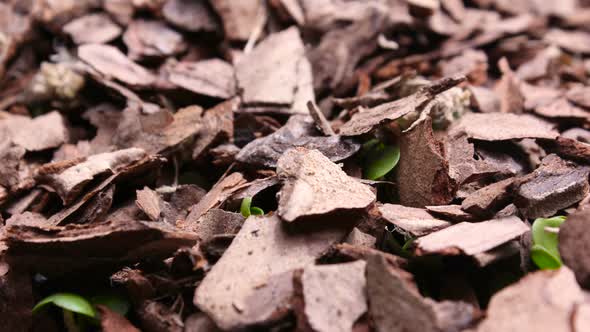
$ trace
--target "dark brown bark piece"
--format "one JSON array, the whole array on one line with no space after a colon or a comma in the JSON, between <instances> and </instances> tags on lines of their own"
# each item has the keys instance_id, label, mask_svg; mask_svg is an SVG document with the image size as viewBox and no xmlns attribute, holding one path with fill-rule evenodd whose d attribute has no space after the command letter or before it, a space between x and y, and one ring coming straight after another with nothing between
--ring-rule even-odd
<instances>
[{"instance_id":1,"label":"dark brown bark piece","mask_svg":"<svg viewBox=\"0 0 590 332\"><path fill-rule=\"evenodd\" d=\"M65 204L69 204L81 194L87 184L100 175L109 174L114 174L127 166L144 158L146 154L144 150L136 148L131 148L108 153L99 154L88 157L85 161L75 165L55 174L44 175L39 178L39 182L55 190Z\"/></svg>"},{"instance_id":2,"label":"dark brown bark piece","mask_svg":"<svg viewBox=\"0 0 590 332\"><path fill-rule=\"evenodd\" d=\"M128 55L131 60L142 60L147 58L171 56L180 53L186 49L186 45L183 36L160 21L143 20L139 19L132 22L128 27L123 36L123 40L128 50Z\"/></svg>"},{"instance_id":3,"label":"dark brown bark piece","mask_svg":"<svg viewBox=\"0 0 590 332\"><path fill-rule=\"evenodd\" d=\"M134 86L149 86L153 84L156 79L154 75L146 69L132 61L116 48L110 45L96 44L86 44L78 47L78 55L82 61L87 63L103 75L107 77L112 77L124 83Z\"/></svg>"},{"instance_id":4,"label":"dark brown bark piece","mask_svg":"<svg viewBox=\"0 0 590 332\"><path fill-rule=\"evenodd\" d=\"M309 266L305 268L301 276L303 299L305 303L304 314L308 323L314 331L323 332L331 331L338 332L344 332L351 331L355 322L367 311L367 301L365 293L366 282L365 273L366 262L360 261L338 264Z\"/></svg>"},{"instance_id":5,"label":"dark brown bark piece","mask_svg":"<svg viewBox=\"0 0 590 332\"><path fill-rule=\"evenodd\" d=\"M398 119L409 113L423 109L436 95L445 91L455 86L463 81L465 77L453 77L443 79L426 86L422 88L417 92L409 96L365 110L359 112L352 116L350 120L340 127L339 134L346 136L357 136L368 132L380 125Z\"/></svg>"},{"instance_id":6,"label":"dark brown bark piece","mask_svg":"<svg viewBox=\"0 0 590 332\"><path fill-rule=\"evenodd\" d=\"M477 223L462 222L420 238L414 242L416 247L416 253L419 255L432 254L455 255L462 254L472 256L490 250L518 237L530 228L517 217L513 216L509 217L489 220Z\"/></svg>"},{"instance_id":7,"label":"dark brown bark piece","mask_svg":"<svg viewBox=\"0 0 590 332\"><path fill-rule=\"evenodd\" d=\"M309 111L311 117L313 118L317 128L326 136L334 136L335 133L331 126L330 122L326 119L324 115L313 102L309 101L307 103L307 107Z\"/></svg>"},{"instance_id":8,"label":"dark brown bark piece","mask_svg":"<svg viewBox=\"0 0 590 332\"><path fill-rule=\"evenodd\" d=\"M240 40L244 41L249 38L256 26L262 11L262 12L267 11L262 0L246 0L238 2L227 0L211 0L210 3L222 19L225 33L228 39L233 40Z\"/></svg>"},{"instance_id":9,"label":"dark brown bark piece","mask_svg":"<svg viewBox=\"0 0 590 332\"><path fill-rule=\"evenodd\" d=\"M395 226L396 229L402 233L415 237L426 235L444 228L451 226L450 222L433 217L427 210L418 208L409 207L393 204L383 204L379 206L379 211L384 219Z\"/></svg>"},{"instance_id":10,"label":"dark brown bark piece","mask_svg":"<svg viewBox=\"0 0 590 332\"><path fill-rule=\"evenodd\" d=\"M273 134L254 140L242 148L236 157L236 160L253 166L266 167L272 168L276 167L278 160L284 152L292 148L301 147L318 150L332 161L337 162L350 157L360 149L360 144L351 139L338 136L320 137L314 129L314 124L310 117L306 116L292 116L287 123Z\"/></svg>"},{"instance_id":11,"label":"dark brown bark piece","mask_svg":"<svg viewBox=\"0 0 590 332\"><path fill-rule=\"evenodd\" d=\"M555 153L563 158L569 159L577 161L584 163L590 163L590 144L585 143L585 142L569 138L563 136L559 136L556 140L540 140L540 144L547 150L550 152Z\"/></svg>"},{"instance_id":12,"label":"dark brown bark piece","mask_svg":"<svg viewBox=\"0 0 590 332\"><path fill-rule=\"evenodd\" d=\"M503 289L491 298L486 317L477 327L474 331L481 332L506 331L580 331L572 327L572 317L578 303L586 302L586 295L576 283L573 273L565 266L556 271L548 270L534 272L526 276L518 282ZM515 311L515 306L527 309ZM590 327L585 325L584 329Z\"/></svg>"},{"instance_id":13,"label":"dark brown bark piece","mask_svg":"<svg viewBox=\"0 0 590 332\"><path fill-rule=\"evenodd\" d=\"M179 231L175 228L165 223L146 222L135 220L123 220L81 225L53 226L33 226L13 225L6 228L6 242L8 246L7 256L10 263L30 270L48 275L60 275L88 269L110 268L148 258L165 258L180 247L195 245L196 235Z\"/></svg>"},{"instance_id":14,"label":"dark brown bark piece","mask_svg":"<svg viewBox=\"0 0 590 332\"><path fill-rule=\"evenodd\" d=\"M223 143L232 140L234 136L234 113L238 108L240 100L236 97L218 104L211 108L206 110L201 121L202 125L199 129L198 136L193 148L192 157L194 160L198 160L204 156L213 147L217 144Z\"/></svg>"},{"instance_id":15,"label":"dark brown bark piece","mask_svg":"<svg viewBox=\"0 0 590 332\"><path fill-rule=\"evenodd\" d=\"M377 332L387 332L422 331L428 332L447 331L454 331L461 330L469 325L476 316L475 309L467 303L446 301L438 302L422 297L413 283L411 275L400 269L395 268L388 264L383 257L376 256L369 258L367 264L367 293L369 304L369 314L373 321Z\"/></svg>"},{"instance_id":16,"label":"dark brown bark piece","mask_svg":"<svg viewBox=\"0 0 590 332\"><path fill-rule=\"evenodd\" d=\"M456 183L449 173L449 167L442 146L435 138L432 129L432 122L431 118L426 118L409 131L403 134L400 141L400 160L397 166L397 181L399 188L400 203L405 206L422 207L429 205L441 205L450 203L453 198L456 187Z\"/></svg>"},{"instance_id":17,"label":"dark brown bark piece","mask_svg":"<svg viewBox=\"0 0 590 332\"><path fill-rule=\"evenodd\" d=\"M454 222L467 221L477 221L479 218L476 216L465 211L461 209L461 205L452 204L450 205L428 206L425 207L428 212L432 215L436 217L437 216L445 220L449 220Z\"/></svg>"},{"instance_id":18,"label":"dark brown bark piece","mask_svg":"<svg viewBox=\"0 0 590 332\"><path fill-rule=\"evenodd\" d=\"M446 77L460 75L465 76L473 84L478 85L483 83L487 80L488 60L486 54L482 51L468 49L461 54L447 61L441 61L440 64L442 77Z\"/></svg>"},{"instance_id":19,"label":"dark brown bark piece","mask_svg":"<svg viewBox=\"0 0 590 332\"><path fill-rule=\"evenodd\" d=\"M237 83L244 105L267 105L271 104L289 106L294 102L297 85L298 69L298 64L304 57L304 46L299 31L295 26L273 34L266 38L249 53L242 56L235 65ZM306 109L298 111L307 113Z\"/></svg>"},{"instance_id":20,"label":"dark brown bark piece","mask_svg":"<svg viewBox=\"0 0 590 332\"><path fill-rule=\"evenodd\" d=\"M554 215L558 211L568 207L580 201L587 195L589 190L588 177L590 171L590 167L584 166L578 166L570 162L564 160L555 155L549 155L543 159L543 164L532 173L520 180L515 189L516 198L514 202L524 216L528 218L549 217Z\"/></svg>"},{"instance_id":21,"label":"dark brown bark piece","mask_svg":"<svg viewBox=\"0 0 590 332\"><path fill-rule=\"evenodd\" d=\"M232 65L220 59L210 59L196 62L180 62L171 68L168 73L170 82L178 86L198 94L219 98L231 98L236 92L234 70Z\"/></svg>"},{"instance_id":22,"label":"dark brown bark piece","mask_svg":"<svg viewBox=\"0 0 590 332\"><path fill-rule=\"evenodd\" d=\"M483 114L469 113L463 116L454 129L455 132L465 132L470 138L487 141L496 141L527 138L537 138L554 139L558 137L558 132L553 129L553 125L545 121L528 114L521 114L501 113L484 113Z\"/></svg>"},{"instance_id":23,"label":"dark brown bark piece","mask_svg":"<svg viewBox=\"0 0 590 332\"><path fill-rule=\"evenodd\" d=\"M162 13L165 19L172 24L188 31L195 32L203 31L206 32L216 32L220 30L220 25L214 14L208 6L207 1L203 0L168 0L162 8Z\"/></svg>"},{"instance_id":24,"label":"dark brown bark piece","mask_svg":"<svg viewBox=\"0 0 590 332\"><path fill-rule=\"evenodd\" d=\"M590 54L590 33L583 31L572 31L556 29L552 29L544 34L545 41L558 46L570 52L575 53Z\"/></svg>"},{"instance_id":25,"label":"dark brown bark piece","mask_svg":"<svg viewBox=\"0 0 590 332\"><path fill-rule=\"evenodd\" d=\"M350 177L337 165L332 162L318 150L310 150L303 148L294 148L285 152L277 162L277 174L284 184L280 192L279 206L277 211L279 216L289 222L302 218L331 213L342 210L363 210L375 201L376 197L369 187Z\"/></svg>"},{"instance_id":26,"label":"dark brown bark piece","mask_svg":"<svg viewBox=\"0 0 590 332\"><path fill-rule=\"evenodd\" d=\"M465 198L461 205L461 209L472 214L482 217L491 217L502 208L509 203L511 197L509 189L510 189L515 180L514 178L509 178L486 186L474 192Z\"/></svg>"},{"instance_id":27,"label":"dark brown bark piece","mask_svg":"<svg viewBox=\"0 0 590 332\"><path fill-rule=\"evenodd\" d=\"M176 332L183 332L183 323L180 315L171 308L166 305L155 300L147 300L137 306L135 310L141 326L142 330L148 332L157 332L161 331Z\"/></svg>"},{"instance_id":28,"label":"dark brown bark piece","mask_svg":"<svg viewBox=\"0 0 590 332\"><path fill-rule=\"evenodd\" d=\"M23 332L31 330L31 326L32 316L31 309L34 304L33 291L31 282L32 278L27 272L16 269L4 261L4 244L0 243L0 277L0 321L4 322L2 328L8 331Z\"/></svg>"},{"instance_id":29,"label":"dark brown bark piece","mask_svg":"<svg viewBox=\"0 0 590 332\"><path fill-rule=\"evenodd\" d=\"M125 317L103 305L97 305L96 307L100 315L100 321L101 327L103 332L139 332L141 331L131 324Z\"/></svg>"},{"instance_id":30,"label":"dark brown bark piece","mask_svg":"<svg viewBox=\"0 0 590 332\"><path fill-rule=\"evenodd\" d=\"M564 264L573 271L579 284L586 289L590 288L590 236L590 210L586 209L569 215L565 223L559 228L559 252Z\"/></svg>"},{"instance_id":31,"label":"dark brown bark piece","mask_svg":"<svg viewBox=\"0 0 590 332\"><path fill-rule=\"evenodd\" d=\"M314 260L331 245L343 239L347 233L347 229L331 228L318 229L311 232L287 228L277 215L261 217L252 216L248 218L228 249L207 275L196 290L194 301L195 305L210 316L221 329L228 330L250 326L254 324L263 324L281 317L273 317L273 313L280 312L291 295L281 292L266 302L264 307L254 304L261 286L269 285L269 279L314 263ZM252 266L258 266L253 270Z\"/></svg>"},{"instance_id":32,"label":"dark brown bark piece","mask_svg":"<svg viewBox=\"0 0 590 332\"><path fill-rule=\"evenodd\" d=\"M71 21L63 27L63 31L72 37L73 41L77 44L96 43L96 44L107 43L115 39L122 33L122 29L110 19L108 15L101 13L86 15Z\"/></svg>"}]
</instances>

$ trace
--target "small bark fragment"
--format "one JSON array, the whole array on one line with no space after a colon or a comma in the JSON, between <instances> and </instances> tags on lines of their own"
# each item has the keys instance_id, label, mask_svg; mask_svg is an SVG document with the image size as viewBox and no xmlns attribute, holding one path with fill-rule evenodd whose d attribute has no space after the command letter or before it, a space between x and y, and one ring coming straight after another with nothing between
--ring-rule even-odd
<instances>
[{"instance_id":1,"label":"small bark fragment","mask_svg":"<svg viewBox=\"0 0 590 332\"><path fill-rule=\"evenodd\" d=\"M379 206L379 211L384 219L395 226L396 229L405 234L415 237L426 235L444 228L451 226L450 222L444 220L438 219L434 217L424 209L408 207L394 204L384 204Z\"/></svg>"},{"instance_id":2,"label":"small bark fragment","mask_svg":"<svg viewBox=\"0 0 590 332\"><path fill-rule=\"evenodd\" d=\"M471 113L464 115L457 125L454 129L455 132L465 132L469 138L487 141L496 141L527 138L537 138L554 139L558 137L558 132L553 129L553 125L545 121L528 114L524 114L520 115L508 113L501 113L485 113L481 114Z\"/></svg>"},{"instance_id":3,"label":"small bark fragment","mask_svg":"<svg viewBox=\"0 0 590 332\"><path fill-rule=\"evenodd\" d=\"M219 98L229 98L235 95L236 91L234 74L234 70L232 65L220 59L210 59L196 62L180 62L170 69L168 75L170 82L178 86L198 94Z\"/></svg>"},{"instance_id":4,"label":"small bark fragment","mask_svg":"<svg viewBox=\"0 0 590 332\"><path fill-rule=\"evenodd\" d=\"M474 192L465 198L461 205L461 209L472 214L482 217L490 217L492 216L506 205L508 204L511 197L509 190L514 182L515 178L509 178L504 180L497 182L482 188Z\"/></svg>"},{"instance_id":5,"label":"small bark fragment","mask_svg":"<svg viewBox=\"0 0 590 332\"><path fill-rule=\"evenodd\" d=\"M586 209L581 211L576 212L568 217L565 223L560 227L559 234L559 252L564 264L572 270L579 284L586 289L590 289L590 248L588 245L590 238L590 210Z\"/></svg>"},{"instance_id":6,"label":"small bark fragment","mask_svg":"<svg viewBox=\"0 0 590 332\"><path fill-rule=\"evenodd\" d=\"M95 44L107 43L118 37L122 33L122 29L110 19L108 15L100 13L98 14L90 14L73 20L63 27L63 31L71 36L74 42L77 44L97 43Z\"/></svg>"}]
</instances>

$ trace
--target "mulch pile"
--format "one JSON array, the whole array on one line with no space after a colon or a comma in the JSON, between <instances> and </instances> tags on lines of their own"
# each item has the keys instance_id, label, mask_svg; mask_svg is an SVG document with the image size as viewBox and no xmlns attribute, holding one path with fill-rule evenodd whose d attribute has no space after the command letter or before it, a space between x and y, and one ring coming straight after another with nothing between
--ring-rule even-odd
<instances>
[{"instance_id":1,"label":"mulch pile","mask_svg":"<svg viewBox=\"0 0 590 332\"><path fill-rule=\"evenodd\" d=\"M4 331L63 331L63 318L52 311L30 313L36 302L58 291L90 296L116 290L131 302L131 311L124 317L99 305L100 322L86 327L90 331L314 331L319 332L590 331L590 0L483 0L8 0L0 2L0 321ZM542 271L531 261L532 221L558 215L568 216L558 234L562 268ZM375 142L400 152L395 169L376 179L366 177ZM263 214L244 217L243 201L250 200Z\"/></svg>"}]
</instances>

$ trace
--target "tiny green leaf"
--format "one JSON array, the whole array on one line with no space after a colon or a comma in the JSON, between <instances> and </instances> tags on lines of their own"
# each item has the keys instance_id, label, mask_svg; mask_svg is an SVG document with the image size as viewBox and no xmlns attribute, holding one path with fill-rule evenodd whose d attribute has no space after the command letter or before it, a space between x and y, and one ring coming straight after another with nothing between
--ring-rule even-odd
<instances>
[{"instance_id":1,"label":"tiny green leaf","mask_svg":"<svg viewBox=\"0 0 590 332\"><path fill-rule=\"evenodd\" d=\"M557 269L561 266L561 262L559 258L553 255L543 247L539 245L533 245L531 249L531 258L536 265L541 269Z\"/></svg>"},{"instance_id":2,"label":"tiny green leaf","mask_svg":"<svg viewBox=\"0 0 590 332\"><path fill-rule=\"evenodd\" d=\"M98 304L103 305L116 312L124 316L128 313L130 306L129 301L124 297L118 294L113 293L107 294L99 295L92 297L90 301L94 306Z\"/></svg>"},{"instance_id":3,"label":"tiny green leaf","mask_svg":"<svg viewBox=\"0 0 590 332\"><path fill-rule=\"evenodd\" d=\"M365 178L372 180L376 180L384 176L392 170L398 163L400 156L400 150L399 146L386 145L382 143L370 146L370 151L367 155L366 164L364 171Z\"/></svg>"},{"instance_id":4,"label":"tiny green leaf","mask_svg":"<svg viewBox=\"0 0 590 332\"><path fill-rule=\"evenodd\" d=\"M246 218L247 218L251 215L250 208L252 200L252 197L244 197L241 203L240 210L241 214Z\"/></svg>"},{"instance_id":5,"label":"tiny green leaf","mask_svg":"<svg viewBox=\"0 0 590 332\"><path fill-rule=\"evenodd\" d=\"M56 306L66 310L93 318L96 317L96 313L92 305L84 298L76 294L68 293L56 293L45 298L38 303L32 310L33 313L37 312L49 304L53 304Z\"/></svg>"},{"instance_id":6,"label":"tiny green leaf","mask_svg":"<svg viewBox=\"0 0 590 332\"><path fill-rule=\"evenodd\" d=\"M251 207L250 210L250 214L253 215L264 215L264 211L260 208L256 207Z\"/></svg>"},{"instance_id":7,"label":"tiny green leaf","mask_svg":"<svg viewBox=\"0 0 590 332\"><path fill-rule=\"evenodd\" d=\"M561 266L561 261L558 248L558 234L548 230L552 228L559 228L567 218L563 216L556 216L551 218L539 218L535 220L532 226L532 234L533 246L531 250L531 258L540 269L554 269Z\"/></svg>"}]
</instances>

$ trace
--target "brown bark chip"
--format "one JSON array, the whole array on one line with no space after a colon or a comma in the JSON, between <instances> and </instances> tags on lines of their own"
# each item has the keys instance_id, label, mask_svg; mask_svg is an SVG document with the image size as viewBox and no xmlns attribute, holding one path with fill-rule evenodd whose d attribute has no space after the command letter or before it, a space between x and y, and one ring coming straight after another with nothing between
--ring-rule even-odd
<instances>
[{"instance_id":1,"label":"brown bark chip","mask_svg":"<svg viewBox=\"0 0 590 332\"><path fill-rule=\"evenodd\" d=\"M366 208L375 201L376 197L369 187L350 177L337 165L332 162L319 151L302 148L295 148L284 153L277 163L277 174L284 183L280 193L278 215L286 221L291 222L301 218L325 214L342 210L361 210Z\"/></svg>"},{"instance_id":2,"label":"brown bark chip","mask_svg":"<svg viewBox=\"0 0 590 332\"><path fill-rule=\"evenodd\" d=\"M433 135L431 119L427 118L412 129L402 135L400 146L400 160L397 166L397 180L399 187L400 204L408 206L417 207L423 207L427 205L438 205L447 204L452 200L456 187L455 181L450 176L448 163L444 155L443 148Z\"/></svg>"},{"instance_id":3,"label":"brown bark chip","mask_svg":"<svg viewBox=\"0 0 590 332\"><path fill-rule=\"evenodd\" d=\"M508 113L487 113L483 114L471 113L466 115L458 122L457 126L454 130L457 132L465 132L470 138L487 141L496 141L527 138L538 138L553 139L557 138L558 134L553 128L553 125L539 118L526 114L519 115Z\"/></svg>"},{"instance_id":4,"label":"brown bark chip","mask_svg":"<svg viewBox=\"0 0 590 332\"><path fill-rule=\"evenodd\" d=\"M468 326L475 317L475 309L467 303L446 301L438 302L422 297L413 283L411 275L400 269L395 268L388 264L384 258L379 256L372 256L367 263L367 293L369 304L369 314L374 323L376 331L383 332L424 331L426 332L451 331L460 330Z\"/></svg>"},{"instance_id":5,"label":"brown bark chip","mask_svg":"<svg viewBox=\"0 0 590 332\"><path fill-rule=\"evenodd\" d=\"M198 94L220 98L228 98L235 95L236 91L234 74L234 70L232 65L220 59L212 59L195 62L180 62L174 66L169 71L169 78L170 82L180 87Z\"/></svg>"},{"instance_id":6,"label":"brown bark chip","mask_svg":"<svg viewBox=\"0 0 590 332\"><path fill-rule=\"evenodd\" d=\"M155 82L155 76L146 69L127 58L123 53L113 46L98 44L86 44L78 47L78 55L82 61L86 62L99 72L108 77L112 77L124 83L134 86L149 86Z\"/></svg>"},{"instance_id":7,"label":"brown bark chip","mask_svg":"<svg viewBox=\"0 0 590 332\"><path fill-rule=\"evenodd\" d=\"M461 209L478 216L487 217L491 217L502 208L509 203L510 197L510 189L515 180L514 178L509 178L484 187L474 192L465 198L461 205Z\"/></svg>"},{"instance_id":8,"label":"brown bark chip","mask_svg":"<svg viewBox=\"0 0 590 332\"><path fill-rule=\"evenodd\" d=\"M310 326L316 331L321 332L325 331L344 332L351 331L355 322L367 311L366 287L365 268L367 263L361 260L355 262L339 264L311 266L304 269L301 278L305 306L304 313Z\"/></svg>"},{"instance_id":9,"label":"brown bark chip","mask_svg":"<svg viewBox=\"0 0 590 332\"><path fill-rule=\"evenodd\" d=\"M587 301L587 296L576 283L573 273L566 266L556 270L538 271L526 276L517 283L505 288L491 298L486 317L477 327L474 331L481 332L510 331L541 331L545 332L558 331L580 331L590 328L587 324L581 329L574 329L572 325L572 318L577 310L577 305ZM588 313L578 312L584 316Z\"/></svg>"},{"instance_id":10,"label":"brown bark chip","mask_svg":"<svg viewBox=\"0 0 590 332\"><path fill-rule=\"evenodd\" d=\"M207 275L195 292L194 303L212 318L218 326L224 330L242 328L255 324L261 324L279 318L272 315L286 305L290 296L282 292L269 301L265 307L261 308L254 305L257 301L256 292L267 285L270 278L313 264L313 261L331 245L343 239L347 233L347 229L327 228L309 232L289 228L275 215L261 217L251 216L246 221L238 234L226 252ZM251 266L258 266L254 270Z\"/></svg>"},{"instance_id":11,"label":"brown bark chip","mask_svg":"<svg viewBox=\"0 0 590 332\"><path fill-rule=\"evenodd\" d=\"M464 222L454 225L420 238L415 241L416 251L419 255L430 254L446 254L453 255L464 254L470 256L487 251L516 238L528 230L530 228L517 217L513 216L474 223Z\"/></svg>"},{"instance_id":12,"label":"brown bark chip","mask_svg":"<svg viewBox=\"0 0 590 332\"><path fill-rule=\"evenodd\" d=\"M406 207L401 205L391 204L379 205L379 211L384 219L395 226L400 232L405 233L414 237L426 235L444 228L451 226L450 222L436 218L430 214L427 210L418 208Z\"/></svg>"},{"instance_id":13,"label":"brown bark chip","mask_svg":"<svg viewBox=\"0 0 590 332\"><path fill-rule=\"evenodd\" d=\"M528 218L549 217L554 215L558 211L566 208L578 202L584 198L589 191L588 176L590 172L590 168L586 166L579 166L575 164L564 160L555 155L550 155L543 159L543 163L537 170L518 181L516 192L515 203L524 216Z\"/></svg>"},{"instance_id":14,"label":"brown bark chip","mask_svg":"<svg viewBox=\"0 0 590 332\"><path fill-rule=\"evenodd\" d=\"M564 224L560 227L559 238L559 253L565 265L573 271L579 284L586 289L590 289L590 232L590 211L586 209L577 212L569 216Z\"/></svg>"},{"instance_id":15,"label":"brown bark chip","mask_svg":"<svg viewBox=\"0 0 590 332\"><path fill-rule=\"evenodd\" d=\"M63 31L70 35L76 44L97 43L97 44L106 43L118 37L122 33L122 29L117 24L112 21L108 15L104 14L90 14L73 20L63 27Z\"/></svg>"},{"instance_id":16,"label":"brown bark chip","mask_svg":"<svg viewBox=\"0 0 590 332\"><path fill-rule=\"evenodd\" d=\"M398 119L409 113L420 110L438 94L443 92L455 86L463 81L465 77L453 77L440 80L430 84L422 88L417 92L407 97L358 112L346 123L340 128L339 133L345 136L355 136L367 133L379 125L385 123Z\"/></svg>"}]
</instances>

